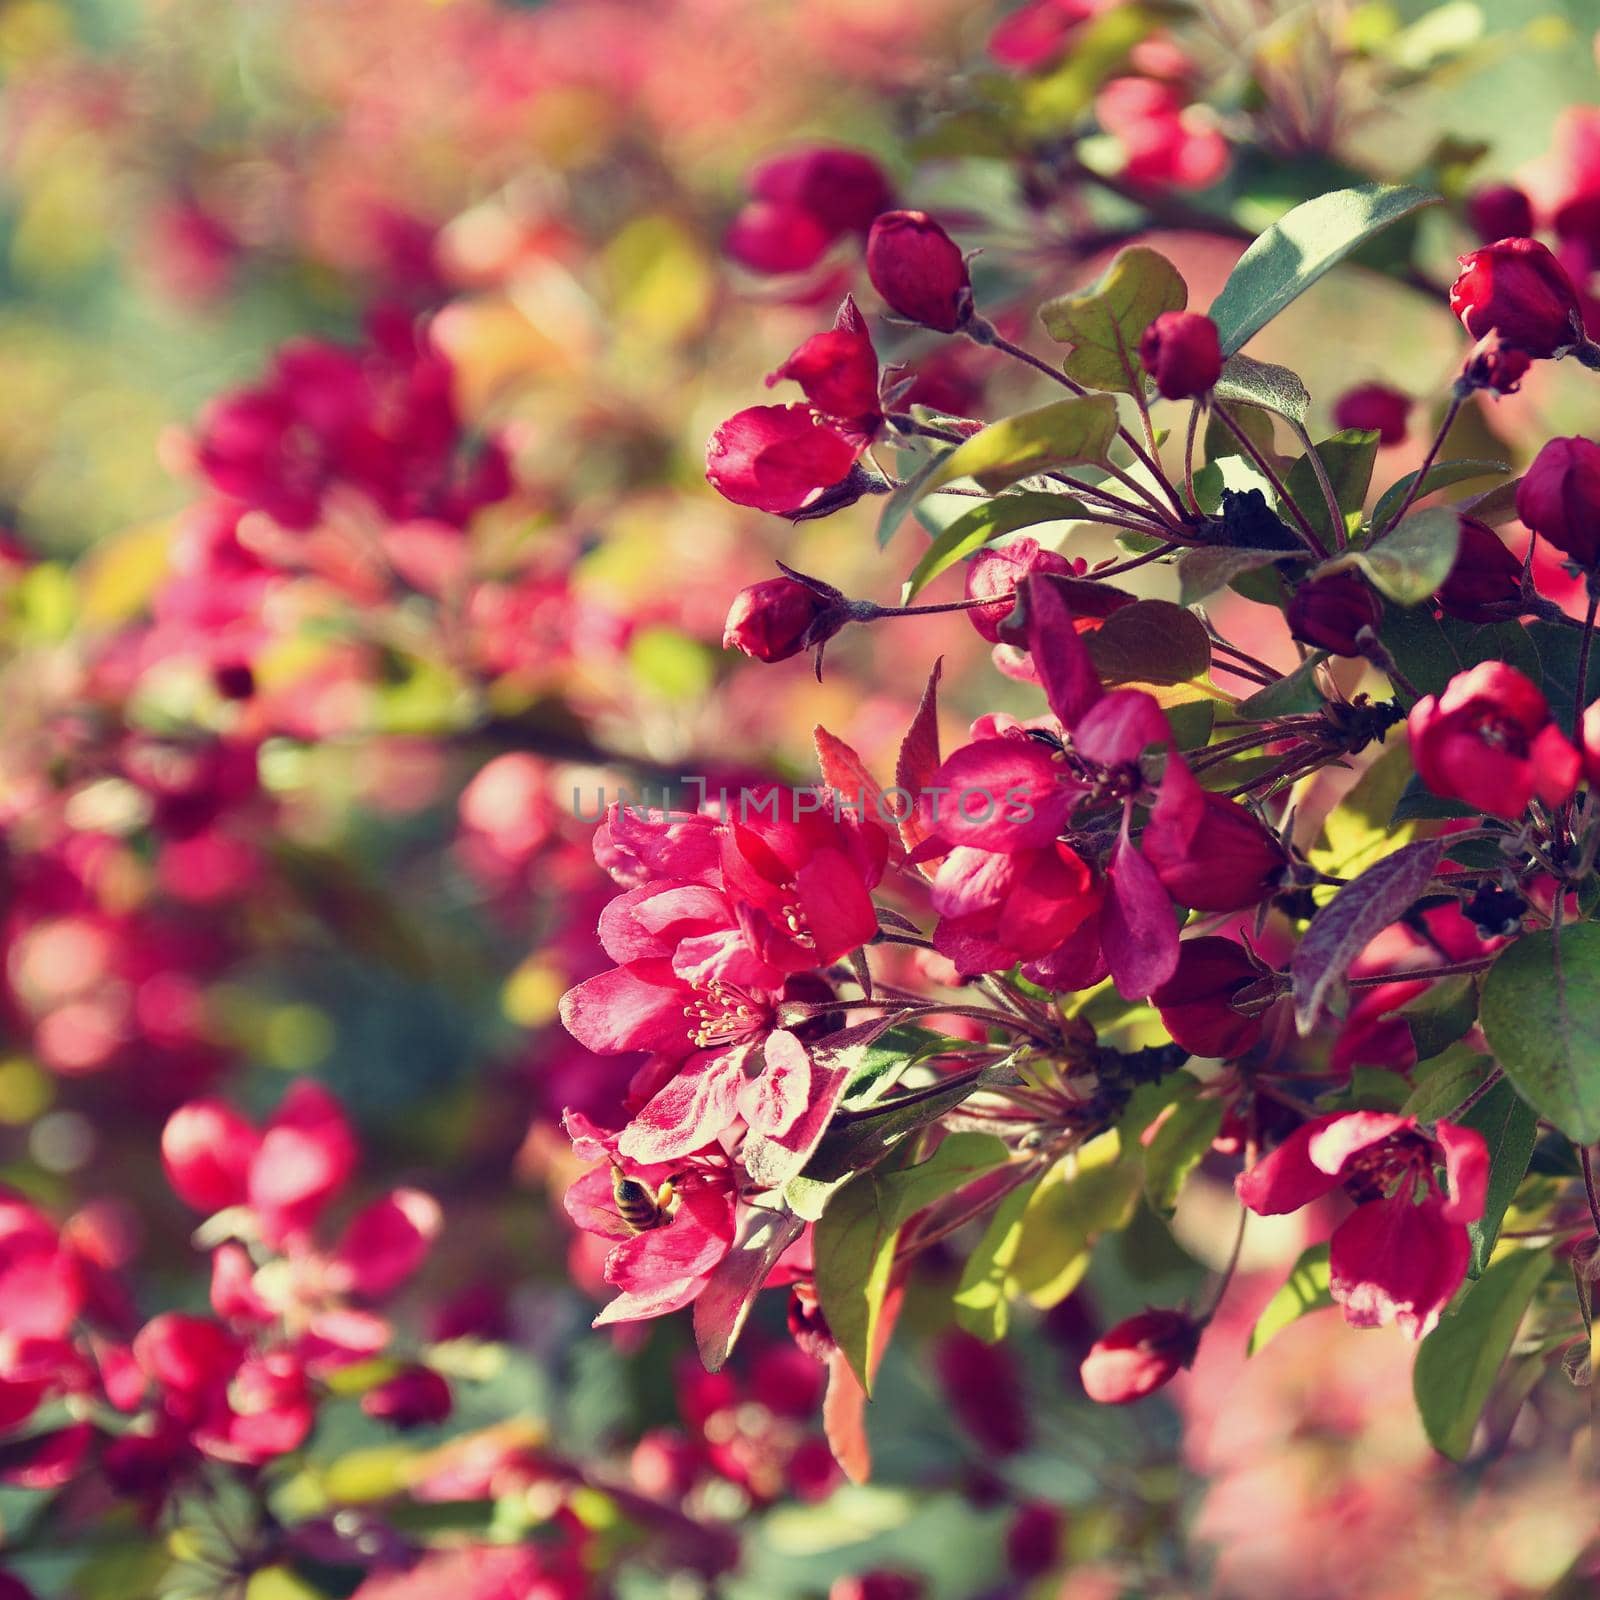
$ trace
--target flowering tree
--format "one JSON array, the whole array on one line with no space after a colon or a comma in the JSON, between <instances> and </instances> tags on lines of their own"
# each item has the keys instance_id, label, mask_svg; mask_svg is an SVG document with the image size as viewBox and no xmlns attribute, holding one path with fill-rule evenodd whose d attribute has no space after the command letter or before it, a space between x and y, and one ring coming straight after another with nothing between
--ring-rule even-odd
<instances>
[{"instance_id":1,"label":"flowering tree","mask_svg":"<svg viewBox=\"0 0 1600 1600\"><path fill-rule=\"evenodd\" d=\"M165 524L82 500L55 537L40 522L63 492L19 418L5 549L3 1124L16 1135L0 1200L0 1596L499 1597L698 1594L1198 1593L1399 1592L1435 1555L1364 1512L1372 1549L1319 1572L1334 1494L1268 1515L1217 1417L1295 1349L1325 1415L1361 1415L1389 1360L1411 1390L1412 1464L1353 1459L1337 1495L1472 1536L1569 1485L1555 1464L1584 1432L1600 1217L1600 894L1600 446L1582 433L1600 360L1595 114L1563 111L1549 152L1515 174L1435 128L1427 96L1503 47L1471 5L1401 23L1366 7L1176 17L1145 5L1030 0L973 26L966 7L403 4L302 2L284 24L308 49L235 106L197 60L134 39L121 77L60 16L0 44L39 69L10 162L36 205L55 129L107 137L93 170L138 221L130 274L182 306L276 306L260 357L159 444L188 499ZM1489 1593L1582 1592L1598 1560L1584 1500L1537 1551L1475 1564ZM1407 100L1426 145L1373 148L1370 127ZM1503 1519L1468 1499L1463 1463L1505 1471ZM823 103L860 136L792 137ZM1320 1353L1348 1325L1365 1341L1342 1377ZM1255 1520L1300 1543L1300 1558L1263 1554ZM1291 1435L1316 1406L1273 1396Z\"/></svg>"}]
</instances>

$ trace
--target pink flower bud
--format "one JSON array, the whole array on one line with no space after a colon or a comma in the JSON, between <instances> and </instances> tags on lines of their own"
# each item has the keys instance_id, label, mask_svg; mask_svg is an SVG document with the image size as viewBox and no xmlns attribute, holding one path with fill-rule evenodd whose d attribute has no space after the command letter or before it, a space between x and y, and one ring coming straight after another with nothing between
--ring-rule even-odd
<instances>
[{"instance_id":1,"label":"pink flower bud","mask_svg":"<svg viewBox=\"0 0 1600 1600\"><path fill-rule=\"evenodd\" d=\"M1334 420L1337 428L1377 431L1380 445L1389 446L1404 440L1407 430L1407 416L1413 401L1401 392L1381 383L1372 383L1353 388L1340 397L1334 408Z\"/></svg>"},{"instance_id":2,"label":"pink flower bud","mask_svg":"<svg viewBox=\"0 0 1600 1600\"><path fill-rule=\"evenodd\" d=\"M1015 593L1030 572L1052 573L1073 577L1085 570L1085 566L1055 552L1042 549L1033 538L1021 537L1003 546L991 546L979 552L968 568L966 594L968 599L995 597L995 603L972 608L966 614L981 636L993 644L1000 641L1000 627L1015 608Z\"/></svg>"},{"instance_id":3,"label":"pink flower bud","mask_svg":"<svg viewBox=\"0 0 1600 1600\"><path fill-rule=\"evenodd\" d=\"M1191 1364L1198 1348L1200 1328L1190 1316L1180 1311L1151 1308L1120 1323L1094 1344L1081 1366L1079 1374L1089 1398L1104 1404L1127 1404L1150 1395Z\"/></svg>"},{"instance_id":4,"label":"pink flower bud","mask_svg":"<svg viewBox=\"0 0 1600 1600\"><path fill-rule=\"evenodd\" d=\"M866 264L873 285L891 309L904 318L944 333L953 333L970 318L972 306L970 281L964 255L943 228L927 214L916 211L891 211L878 216L867 239Z\"/></svg>"},{"instance_id":5,"label":"pink flower bud","mask_svg":"<svg viewBox=\"0 0 1600 1600\"><path fill-rule=\"evenodd\" d=\"M1493 528L1475 518L1461 517L1461 539L1456 561L1435 599L1448 615L1478 624L1504 619L1506 607L1519 601L1522 590L1523 563L1508 549Z\"/></svg>"},{"instance_id":6,"label":"pink flower bud","mask_svg":"<svg viewBox=\"0 0 1600 1600\"><path fill-rule=\"evenodd\" d=\"M1198 826L1178 850L1171 835L1156 828L1147 833L1143 852L1165 888L1179 904L1194 910L1217 912L1240 910L1257 905L1277 890L1288 860L1281 844L1245 806L1217 794L1206 794Z\"/></svg>"},{"instance_id":7,"label":"pink flower bud","mask_svg":"<svg viewBox=\"0 0 1600 1600\"><path fill-rule=\"evenodd\" d=\"M1024 1580L1039 1578L1053 1569L1061 1558L1062 1514L1053 1506L1037 1503L1022 1507L1006 1530L1005 1545L1007 1565L1013 1577Z\"/></svg>"},{"instance_id":8,"label":"pink flower bud","mask_svg":"<svg viewBox=\"0 0 1600 1600\"><path fill-rule=\"evenodd\" d=\"M1544 445L1517 486L1516 507L1520 521L1580 566L1592 571L1600 566L1600 445L1582 436L1551 439Z\"/></svg>"},{"instance_id":9,"label":"pink flower bud","mask_svg":"<svg viewBox=\"0 0 1600 1600\"><path fill-rule=\"evenodd\" d=\"M413 1365L373 1388L362 1397L361 1408L368 1417L387 1423L401 1431L442 1422L450 1416L453 1408L453 1397L448 1383L440 1374L425 1366Z\"/></svg>"},{"instance_id":10,"label":"pink flower bud","mask_svg":"<svg viewBox=\"0 0 1600 1600\"><path fill-rule=\"evenodd\" d=\"M730 418L717 429L708 444L706 477L716 490L733 503L788 517L824 505L830 510L859 498L860 491L848 492L852 471L861 450L861 440L846 435L807 405L749 407Z\"/></svg>"},{"instance_id":11,"label":"pink flower bud","mask_svg":"<svg viewBox=\"0 0 1600 1600\"><path fill-rule=\"evenodd\" d=\"M1241 1055L1257 1042L1263 1029L1260 1015L1247 1015L1234 1007L1235 998L1264 980L1242 946L1229 939L1207 935L1180 942L1178 966L1172 978L1153 992L1151 998L1173 1040L1193 1054L1212 1059L1228 1059Z\"/></svg>"},{"instance_id":12,"label":"pink flower bud","mask_svg":"<svg viewBox=\"0 0 1600 1600\"><path fill-rule=\"evenodd\" d=\"M1525 192L1514 184L1503 183L1481 187L1468 196L1466 204L1467 219L1474 232L1486 244L1516 236L1527 236L1534 232L1535 221L1532 205Z\"/></svg>"},{"instance_id":13,"label":"pink flower bud","mask_svg":"<svg viewBox=\"0 0 1600 1600\"><path fill-rule=\"evenodd\" d=\"M1346 571L1304 584L1293 594L1285 615L1291 632L1296 639L1339 656L1355 657L1361 654L1358 636L1363 628L1377 629L1382 620L1382 603L1373 588L1356 573Z\"/></svg>"},{"instance_id":14,"label":"pink flower bud","mask_svg":"<svg viewBox=\"0 0 1600 1600\"><path fill-rule=\"evenodd\" d=\"M1549 357L1584 338L1578 294L1566 272L1546 246L1528 237L1509 237L1459 257L1463 269L1450 289L1450 306L1475 340L1497 333L1502 342L1535 358Z\"/></svg>"},{"instance_id":15,"label":"pink flower bud","mask_svg":"<svg viewBox=\"0 0 1600 1600\"><path fill-rule=\"evenodd\" d=\"M167 1181L180 1199L197 1211L209 1214L245 1201L251 1164L261 1143L261 1135L241 1114L219 1100L194 1100L171 1114L161 1134L161 1154Z\"/></svg>"},{"instance_id":16,"label":"pink flower bud","mask_svg":"<svg viewBox=\"0 0 1600 1600\"><path fill-rule=\"evenodd\" d=\"M1511 821L1520 816L1535 793L1549 805L1559 805L1571 796L1580 776L1581 758L1552 719L1545 697L1522 673L1500 661L1488 661L1453 677L1441 695L1430 695L1417 702L1407 718L1411 752L1418 775L1432 792Z\"/></svg>"},{"instance_id":17,"label":"pink flower bud","mask_svg":"<svg viewBox=\"0 0 1600 1600\"><path fill-rule=\"evenodd\" d=\"M1470 351L1458 380L1459 386L1467 390L1483 389L1500 396L1516 393L1533 362L1526 352L1504 343L1498 335L1491 334Z\"/></svg>"},{"instance_id":18,"label":"pink flower bud","mask_svg":"<svg viewBox=\"0 0 1600 1600\"><path fill-rule=\"evenodd\" d=\"M736 650L756 660L771 663L791 658L808 646L810 629L830 608L827 599L800 582L781 577L758 582L743 589L735 596L726 621L722 647Z\"/></svg>"},{"instance_id":19,"label":"pink flower bud","mask_svg":"<svg viewBox=\"0 0 1600 1600\"><path fill-rule=\"evenodd\" d=\"M1201 314L1175 311L1161 314L1146 329L1139 343L1140 360L1163 397L1173 400L1201 396L1213 388L1221 372L1222 356L1217 328L1210 318Z\"/></svg>"}]
</instances>

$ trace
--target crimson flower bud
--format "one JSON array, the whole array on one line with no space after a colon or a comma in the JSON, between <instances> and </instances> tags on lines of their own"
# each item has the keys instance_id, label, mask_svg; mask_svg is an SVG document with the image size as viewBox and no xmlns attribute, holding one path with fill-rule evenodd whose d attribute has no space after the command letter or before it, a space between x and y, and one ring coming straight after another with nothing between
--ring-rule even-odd
<instances>
[{"instance_id":1,"label":"crimson flower bud","mask_svg":"<svg viewBox=\"0 0 1600 1600\"><path fill-rule=\"evenodd\" d=\"M1362 654L1357 635L1365 628L1377 629L1382 619L1382 603L1373 588L1355 572L1345 571L1301 585L1292 597L1285 616L1292 634L1297 640L1342 656L1353 657Z\"/></svg>"},{"instance_id":2,"label":"crimson flower bud","mask_svg":"<svg viewBox=\"0 0 1600 1600\"><path fill-rule=\"evenodd\" d=\"M1516 505L1518 516L1525 526L1592 573L1600 564L1600 445L1580 436L1551 439L1544 445L1517 486Z\"/></svg>"},{"instance_id":3,"label":"crimson flower bud","mask_svg":"<svg viewBox=\"0 0 1600 1600\"><path fill-rule=\"evenodd\" d=\"M1579 737L1585 775L1592 786L1600 790L1600 701L1596 701L1587 708L1580 722Z\"/></svg>"},{"instance_id":4,"label":"crimson flower bud","mask_svg":"<svg viewBox=\"0 0 1600 1600\"><path fill-rule=\"evenodd\" d=\"M990 1345L964 1331L953 1330L942 1337L935 1351L935 1365L947 1402L964 1429L992 1456L1014 1455L1027 1447L1033 1431L1013 1358L1003 1345Z\"/></svg>"},{"instance_id":5,"label":"crimson flower bud","mask_svg":"<svg viewBox=\"0 0 1600 1600\"><path fill-rule=\"evenodd\" d=\"M453 1399L448 1382L437 1372L427 1366L413 1365L370 1390L361 1399L361 1409L366 1415L403 1431L422 1426L436 1424L448 1418L453 1408Z\"/></svg>"},{"instance_id":6,"label":"crimson flower bud","mask_svg":"<svg viewBox=\"0 0 1600 1600\"><path fill-rule=\"evenodd\" d=\"M1172 400L1196 397L1211 391L1219 377L1223 361L1217 328L1209 317L1196 313L1175 311L1161 314L1146 328L1139 345L1140 360L1162 396Z\"/></svg>"},{"instance_id":7,"label":"crimson flower bud","mask_svg":"<svg viewBox=\"0 0 1600 1600\"><path fill-rule=\"evenodd\" d=\"M825 514L857 501L868 485L855 465L865 441L827 421L808 405L750 407L732 416L717 429L708 443L706 478L717 491L733 503L792 518Z\"/></svg>"},{"instance_id":8,"label":"crimson flower bud","mask_svg":"<svg viewBox=\"0 0 1600 1600\"><path fill-rule=\"evenodd\" d=\"M1370 383L1349 390L1339 398L1334 407L1334 420L1338 428L1377 431L1380 445L1389 446L1404 440L1407 430L1407 416L1413 401L1401 392L1381 383Z\"/></svg>"},{"instance_id":9,"label":"crimson flower bud","mask_svg":"<svg viewBox=\"0 0 1600 1600\"><path fill-rule=\"evenodd\" d=\"M1559 805L1571 796L1580 776L1581 758L1552 718L1543 693L1518 670L1493 659L1452 677L1442 694L1426 696L1413 707L1408 718L1408 734L1416 772L1432 792L1511 821L1520 816L1535 793L1549 805Z\"/></svg>"},{"instance_id":10,"label":"crimson flower bud","mask_svg":"<svg viewBox=\"0 0 1600 1600\"><path fill-rule=\"evenodd\" d=\"M742 589L735 597L727 618L723 639L724 649L735 649L756 660L771 664L795 656L815 641L810 636L812 628L831 608L825 597L801 583L782 577L762 581Z\"/></svg>"},{"instance_id":11,"label":"crimson flower bud","mask_svg":"<svg viewBox=\"0 0 1600 1600\"><path fill-rule=\"evenodd\" d=\"M1206 794L1199 825L1178 850L1170 834L1154 828L1147 833L1143 851L1165 889L1181 905L1196 910L1218 912L1241 910L1258 904L1278 889L1288 859L1280 842L1246 807L1221 795Z\"/></svg>"},{"instance_id":12,"label":"crimson flower bud","mask_svg":"<svg viewBox=\"0 0 1600 1600\"><path fill-rule=\"evenodd\" d=\"M1554 255L1541 243L1528 237L1512 237L1490 244L1459 258L1463 269L1450 288L1450 306L1474 339L1482 339L1495 332L1503 343L1536 358L1550 357L1584 338L1579 298L1571 280Z\"/></svg>"},{"instance_id":13,"label":"crimson flower bud","mask_svg":"<svg viewBox=\"0 0 1600 1600\"><path fill-rule=\"evenodd\" d=\"M1179 1371L1191 1365L1198 1348L1200 1328L1193 1318L1181 1311L1151 1308L1117 1325L1094 1344L1080 1368L1080 1376L1089 1398L1104 1404L1126 1404L1144 1398L1169 1382Z\"/></svg>"},{"instance_id":14,"label":"crimson flower bud","mask_svg":"<svg viewBox=\"0 0 1600 1600\"><path fill-rule=\"evenodd\" d=\"M168 1182L179 1198L196 1211L212 1213L246 1201L250 1167L261 1144L261 1135L242 1115L221 1101L207 1099L192 1102L177 1109L166 1123L161 1136L162 1162Z\"/></svg>"},{"instance_id":15,"label":"crimson flower bud","mask_svg":"<svg viewBox=\"0 0 1600 1600\"><path fill-rule=\"evenodd\" d=\"M1485 186L1474 191L1466 200L1467 219L1474 232L1485 244L1515 236L1528 236L1534 231L1535 220L1531 203L1525 192L1514 184L1503 183Z\"/></svg>"},{"instance_id":16,"label":"crimson flower bud","mask_svg":"<svg viewBox=\"0 0 1600 1600\"><path fill-rule=\"evenodd\" d=\"M971 287L965 257L943 228L927 214L917 211L891 211L880 215L872 225L866 248L866 263L870 281L891 309L902 317L944 333L954 333L970 318L972 307Z\"/></svg>"},{"instance_id":17,"label":"crimson flower bud","mask_svg":"<svg viewBox=\"0 0 1600 1600\"><path fill-rule=\"evenodd\" d=\"M1040 1503L1022 1506L1005 1532L1005 1543L1007 1565L1013 1577L1025 1580L1037 1578L1052 1570L1061 1558L1062 1515L1055 1507Z\"/></svg>"},{"instance_id":18,"label":"crimson flower bud","mask_svg":"<svg viewBox=\"0 0 1600 1600\"><path fill-rule=\"evenodd\" d=\"M1000 628L1014 609L1016 592L1029 574L1036 572L1074 577L1085 570L1085 564L1040 547L1036 540L1023 536L1003 546L992 546L980 551L968 569L966 591L968 600L996 596L993 604L973 607L966 614L982 637L992 643L1000 642Z\"/></svg>"},{"instance_id":19,"label":"crimson flower bud","mask_svg":"<svg viewBox=\"0 0 1600 1600\"><path fill-rule=\"evenodd\" d=\"M1456 561L1436 597L1441 608L1451 616L1479 624L1504 619L1507 606L1521 600L1523 566L1489 525L1465 515L1460 520L1460 544Z\"/></svg>"},{"instance_id":20,"label":"crimson flower bud","mask_svg":"<svg viewBox=\"0 0 1600 1600\"><path fill-rule=\"evenodd\" d=\"M1234 1007L1239 994L1263 982L1263 976L1242 946L1232 940L1215 936L1205 936L1181 941L1178 964L1173 976L1152 993L1151 999L1172 1039L1194 1055L1223 1061L1243 1054L1259 1040L1263 1025L1260 1015L1247 1015Z\"/></svg>"}]
</instances>

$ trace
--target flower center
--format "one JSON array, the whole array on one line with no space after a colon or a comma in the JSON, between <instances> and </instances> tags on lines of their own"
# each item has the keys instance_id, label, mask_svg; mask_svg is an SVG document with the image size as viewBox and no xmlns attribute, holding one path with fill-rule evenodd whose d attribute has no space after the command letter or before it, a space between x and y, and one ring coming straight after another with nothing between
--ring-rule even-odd
<instances>
[{"instance_id":1,"label":"flower center","mask_svg":"<svg viewBox=\"0 0 1600 1600\"><path fill-rule=\"evenodd\" d=\"M807 949L815 948L816 940L810 930L802 908L797 901L782 905L779 909L779 914L785 928L795 943Z\"/></svg>"},{"instance_id":2,"label":"flower center","mask_svg":"<svg viewBox=\"0 0 1600 1600\"><path fill-rule=\"evenodd\" d=\"M1345 1165L1343 1186L1356 1203L1365 1203L1396 1195L1415 1178L1429 1179L1433 1167L1428 1142L1411 1134L1401 1134L1355 1154Z\"/></svg>"},{"instance_id":3,"label":"flower center","mask_svg":"<svg viewBox=\"0 0 1600 1600\"><path fill-rule=\"evenodd\" d=\"M710 983L695 988L696 1000L682 1009L689 1023L688 1037L697 1048L708 1048L741 1038L757 1029L764 1012L744 991L713 978Z\"/></svg>"}]
</instances>

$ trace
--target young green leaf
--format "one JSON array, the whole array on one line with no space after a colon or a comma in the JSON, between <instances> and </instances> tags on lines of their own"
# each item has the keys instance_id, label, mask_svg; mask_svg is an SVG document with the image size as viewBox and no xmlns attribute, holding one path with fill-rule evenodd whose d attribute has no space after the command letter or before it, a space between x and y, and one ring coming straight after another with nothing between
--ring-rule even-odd
<instances>
[{"instance_id":1,"label":"young green leaf","mask_svg":"<svg viewBox=\"0 0 1600 1600\"><path fill-rule=\"evenodd\" d=\"M1600 924L1586 923L1525 934L1501 953L1484 980L1480 1022L1503 1072L1530 1106L1581 1145L1600 1141L1600 961Z\"/></svg>"},{"instance_id":2,"label":"young green leaf","mask_svg":"<svg viewBox=\"0 0 1600 1600\"><path fill-rule=\"evenodd\" d=\"M1086 1272L1093 1243L1104 1233L1124 1225L1137 1203L1141 1184L1139 1162L1121 1158L1121 1142L1115 1133L1107 1133L1092 1141L1044 1175L1024 1213L1022 1233L1011 1268L1021 1295L1041 1310L1056 1305L1074 1290Z\"/></svg>"},{"instance_id":3,"label":"young green leaf","mask_svg":"<svg viewBox=\"0 0 1600 1600\"><path fill-rule=\"evenodd\" d=\"M1005 494L970 509L947 527L929 546L902 589L901 604L909 604L922 589L937 576L997 538L1023 528L1045 523L1089 520L1089 514L1080 502L1069 496L1025 491L1014 494Z\"/></svg>"},{"instance_id":4,"label":"young green leaf","mask_svg":"<svg viewBox=\"0 0 1600 1600\"><path fill-rule=\"evenodd\" d=\"M1142 245L1121 250L1093 287L1045 302L1039 313L1049 337L1072 347L1063 364L1067 375L1088 388L1135 394L1141 393L1146 378L1138 354L1140 338L1151 323L1163 313L1185 309L1188 289L1179 272L1164 256Z\"/></svg>"},{"instance_id":5,"label":"young green leaf","mask_svg":"<svg viewBox=\"0 0 1600 1600\"><path fill-rule=\"evenodd\" d=\"M1258 236L1241 257L1209 312L1218 326L1224 355L1231 355L1342 259L1382 230L1422 208L1439 202L1439 196L1411 186L1370 183L1325 194L1299 205Z\"/></svg>"},{"instance_id":6,"label":"young green leaf","mask_svg":"<svg viewBox=\"0 0 1600 1600\"><path fill-rule=\"evenodd\" d=\"M961 1327L992 1344L1005 1337L1009 1324L1011 1303L1020 1290L1012 1271L1021 1244L1024 1215L1038 1186L1038 1179L1012 1190L996 1209L985 1232L968 1259L954 1298L956 1320Z\"/></svg>"},{"instance_id":7,"label":"young green leaf","mask_svg":"<svg viewBox=\"0 0 1600 1600\"><path fill-rule=\"evenodd\" d=\"M1429 1442L1446 1457L1460 1462L1467 1455L1478 1422L1528 1306L1550 1267L1549 1256L1540 1250L1514 1252L1489 1266L1453 1311L1447 1313L1419 1346L1413 1373L1413 1392Z\"/></svg>"},{"instance_id":8,"label":"young green leaf","mask_svg":"<svg viewBox=\"0 0 1600 1600\"><path fill-rule=\"evenodd\" d=\"M1415 826L1394 824L1394 811L1414 774L1408 743L1397 737L1369 767L1326 817L1318 837L1307 853L1309 862L1320 871L1342 879L1355 877L1382 856L1415 837Z\"/></svg>"},{"instance_id":9,"label":"young green leaf","mask_svg":"<svg viewBox=\"0 0 1600 1600\"><path fill-rule=\"evenodd\" d=\"M1246 1353L1253 1356L1284 1328L1310 1312L1331 1307L1329 1245L1325 1242L1308 1247L1298 1258L1287 1279L1264 1308L1251 1332Z\"/></svg>"},{"instance_id":10,"label":"young green leaf","mask_svg":"<svg viewBox=\"0 0 1600 1600\"><path fill-rule=\"evenodd\" d=\"M1346 535L1359 524L1376 457L1379 434L1370 430L1344 430L1313 446L1328 478L1344 524L1340 532ZM1291 467L1285 481L1290 497L1325 541L1333 535L1324 493L1309 456L1301 456Z\"/></svg>"},{"instance_id":11,"label":"young green leaf","mask_svg":"<svg viewBox=\"0 0 1600 1600\"><path fill-rule=\"evenodd\" d=\"M1393 530L1367 548L1349 553L1323 570L1332 570L1353 565L1363 570L1378 590L1403 608L1419 605L1433 595L1448 577L1459 553L1461 518L1453 508L1437 507L1411 512Z\"/></svg>"},{"instance_id":12,"label":"young green leaf","mask_svg":"<svg viewBox=\"0 0 1600 1600\"><path fill-rule=\"evenodd\" d=\"M1283 416L1303 426L1309 413L1310 395L1297 375L1287 368L1259 361L1235 353L1225 363L1213 393L1215 400L1227 402L1243 402Z\"/></svg>"},{"instance_id":13,"label":"young green leaf","mask_svg":"<svg viewBox=\"0 0 1600 1600\"><path fill-rule=\"evenodd\" d=\"M1506 472L1508 468L1504 463L1476 460L1439 461L1429 468L1417 498L1455 484ZM1403 503L1419 474L1413 471L1391 485L1380 498L1373 512L1369 525L1372 530L1384 529Z\"/></svg>"},{"instance_id":14,"label":"young green leaf","mask_svg":"<svg viewBox=\"0 0 1600 1600\"><path fill-rule=\"evenodd\" d=\"M1196 603L1228 585L1234 578L1285 559L1285 551L1242 549L1223 546L1200 546L1183 551L1176 563L1180 587L1180 603L1186 606Z\"/></svg>"},{"instance_id":15,"label":"young green leaf","mask_svg":"<svg viewBox=\"0 0 1600 1600\"><path fill-rule=\"evenodd\" d=\"M886 548L906 516L921 497L930 490L932 479L941 466L958 447L947 447L934 450L924 462L889 495L880 514L877 529L877 542L880 548Z\"/></svg>"},{"instance_id":16,"label":"young green leaf","mask_svg":"<svg viewBox=\"0 0 1600 1600\"><path fill-rule=\"evenodd\" d=\"M1117 427L1116 401L1108 394L1067 398L995 422L951 451L920 487L918 493L928 493L964 477L971 477L991 494L1031 475L1067 465L1104 463Z\"/></svg>"},{"instance_id":17,"label":"young green leaf","mask_svg":"<svg viewBox=\"0 0 1600 1600\"><path fill-rule=\"evenodd\" d=\"M1184 1183L1204 1157L1220 1129L1225 1107L1221 1098L1202 1098L1192 1093L1174 1104L1157 1126L1154 1135L1144 1149L1144 1184L1146 1197L1152 1209L1164 1216L1172 1215Z\"/></svg>"},{"instance_id":18,"label":"young green leaf","mask_svg":"<svg viewBox=\"0 0 1600 1600\"><path fill-rule=\"evenodd\" d=\"M1084 643L1103 685L1110 687L1132 686L1148 691L1165 707L1215 696L1216 692L1201 682L1210 666L1210 641L1201 622L1191 611L1167 601L1142 600L1112 612L1100 627L1084 635Z\"/></svg>"}]
</instances>

